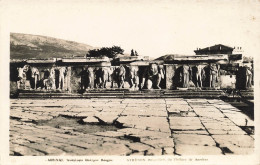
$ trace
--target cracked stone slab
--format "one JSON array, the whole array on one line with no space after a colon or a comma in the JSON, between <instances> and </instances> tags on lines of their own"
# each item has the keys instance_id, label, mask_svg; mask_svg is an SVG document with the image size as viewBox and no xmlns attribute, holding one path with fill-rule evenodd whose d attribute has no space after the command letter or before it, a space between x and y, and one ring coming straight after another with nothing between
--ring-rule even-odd
<instances>
[{"instance_id":1,"label":"cracked stone slab","mask_svg":"<svg viewBox=\"0 0 260 165\"><path fill-rule=\"evenodd\" d=\"M42 144L40 145L36 143L29 143L27 144L23 144L26 145L28 147L44 152L49 155L60 155L64 153L65 152L57 148L51 146L45 145L47 144Z\"/></svg>"},{"instance_id":2,"label":"cracked stone slab","mask_svg":"<svg viewBox=\"0 0 260 165\"><path fill-rule=\"evenodd\" d=\"M163 155L174 155L174 150L175 152L174 148L170 147L167 147L163 148Z\"/></svg>"},{"instance_id":3,"label":"cracked stone slab","mask_svg":"<svg viewBox=\"0 0 260 165\"><path fill-rule=\"evenodd\" d=\"M177 112L171 112L167 113L169 114L169 117L198 117L197 114L191 111L181 111Z\"/></svg>"},{"instance_id":4,"label":"cracked stone slab","mask_svg":"<svg viewBox=\"0 0 260 165\"><path fill-rule=\"evenodd\" d=\"M184 105L178 104L176 105L172 105L169 107L167 107L167 109L169 112L184 111L192 111L192 108L188 105Z\"/></svg>"},{"instance_id":5,"label":"cracked stone slab","mask_svg":"<svg viewBox=\"0 0 260 165\"><path fill-rule=\"evenodd\" d=\"M34 149L27 147L16 144L12 144L10 148L10 151L23 155L39 156L43 156L46 155L42 152L40 152Z\"/></svg>"},{"instance_id":6,"label":"cracked stone slab","mask_svg":"<svg viewBox=\"0 0 260 165\"><path fill-rule=\"evenodd\" d=\"M130 143L128 144L127 144L130 149L135 151L142 152L153 148L149 146L141 143Z\"/></svg>"},{"instance_id":7,"label":"cracked stone slab","mask_svg":"<svg viewBox=\"0 0 260 165\"><path fill-rule=\"evenodd\" d=\"M175 143L178 144L196 145L207 146L216 146L216 144L214 140L213 140L211 136L207 135L191 134L173 134L174 140Z\"/></svg>"},{"instance_id":8,"label":"cracked stone slab","mask_svg":"<svg viewBox=\"0 0 260 165\"><path fill-rule=\"evenodd\" d=\"M125 156L130 154L133 152L130 149L123 144L104 143L103 145L102 143L102 146L93 147L90 149L93 153L93 155L112 155Z\"/></svg>"},{"instance_id":9,"label":"cracked stone slab","mask_svg":"<svg viewBox=\"0 0 260 165\"><path fill-rule=\"evenodd\" d=\"M92 116L90 116L88 117L83 119L83 122L87 124L98 124L99 122L100 121L96 118Z\"/></svg>"},{"instance_id":10,"label":"cracked stone slab","mask_svg":"<svg viewBox=\"0 0 260 165\"><path fill-rule=\"evenodd\" d=\"M203 130L204 128L204 127L201 123L198 117L169 117L170 124L170 128L174 130Z\"/></svg>"},{"instance_id":11,"label":"cracked stone slab","mask_svg":"<svg viewBox=\"0 0 260 165\"><path fill-rule=\"evenodd\" d=\"M97 113L96 112L95 117L101 121L106 124L113 124L114 121L118 118L118 114L103 113Z\"/></svg>"},{"instance_id":12,"label":"cracked stone slab","mask_svg":"<svg viewBox=\"0 0 260 165\"><path fill-rule=\"evenodd\" d=\"M170 130L168 125L169 125L166 117L149 117L131 116L122 116L117 119L117 122L123 124L123 126L128 127L137 128L145 130L152 130L164 132L169 132Z\"/></svg>"},{"instance_id":13,"label":"cracked stone slab","mask_svg":"<svg viewBox=\"0 0 260 165\"><path fill-rule=\"evenodd\" d=\"M212 135L212 136L215 140L221 147L227 147L233 149L231 148L237 149L234 147L245 148L254 148L254 139L251 137L247 135ZM235 150L232 152L236 152Z\"/></svg>"},{"instance_id":14,"label":"cracked stone slab","mask_svg":"<svg viewBox=\"0 0 260 165\"><path fill-rule=\"evenodd\" d=\"M171 135L170 131L169 133L163 132L154 131L146 130L131 128L126 128L122 129L119 129L118 132L122 132L126 135L130 135L135 136L141 138L147 138L154 139L163 138L167 138L171 136Z\"/></svg>"},{"instance_id":15,"label":"cracked stone slab","mask_svg":"<svg viewBox=\"0 0 260 165\"><path fill-rule=\"evenodd\" d=\"M92 134L95 135L101 136L112 137L122 137L126 134L125 133L117 131L107 131L103 132L99 132Z\"/></svg>"},{"instance_id":16,"label":"cracked stone slab","mask_svg":"<svg viewBox=\"0 0 260 165\"><path fill-rule=\"evenodd\" d=\"M81 112L75 115L77 117L83 117L94 116L96 112L97 111L93 111L89 112Z\"/></svg>"},{"instance_id":17,"label":"cracked stone slab","mask_svg":"<svg viewBox=\"0 0 260 165\"><path fill-rule=\"evenodd\" d=\"M138 116L154 116L167 117L167 113L165 108L164 111L161 111L157 109L142 108L136 107L127 107L122 113L121 115L125 115L125 116L129 115Z\"/></svg>"},{"instance_id":18,"label":"cracked stone slab","mask_svg":"<svg viewBox=\"0 0 260 165\"><path fill-rule=\"evenodd\" d=\"M175 151L177 154L184 155L223 155L221 149L217 147L213 146L209 146L195 145L179 144L178 143L175 147Z\"/></svg>"},{"instance_id":19,"label":"cracked stone slab","mask_svg":"<svg viewBox=\"0 0 260 165\"><path fill-rule=\"evenodd\" d=\"M172 133L177 134L192 134L205 135L209 135L209 133L205 130L175 130L173 131L172 132Z\"/></svg>"},{"instance_id":20,"label":"cracked stone slab","mask_svg":"<svg viewBox=\"0 0 260 165\"><path fill-rule=\"evenodd\" d=\"M169 147L174 147L174 143L172 138L167 138L153 139L143 138L142 137L141 142L152 146L156 148Z\"/></svg>"},{"instance_id":21,"label":"cracked stone slab","mask_svg":"<svg viewBox=\"0 0 260 165\"><path fill-rule=\"evenodd\" d=\"M158 155L156 156L162 155L162 149L160 148L153 148L155 149L151 149L147 151L146 155L152 156L153 155Z\"/></svg>"}]
</instances>

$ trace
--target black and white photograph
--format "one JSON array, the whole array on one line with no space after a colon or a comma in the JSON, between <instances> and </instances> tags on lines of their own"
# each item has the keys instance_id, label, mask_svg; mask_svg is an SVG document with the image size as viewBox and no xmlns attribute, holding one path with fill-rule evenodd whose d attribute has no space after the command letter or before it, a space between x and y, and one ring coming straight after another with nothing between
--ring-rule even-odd
<instances>
[{"instance_id":1,"label":"black and white photograph","mask_svg":"<svg viewBox=\"0 0 260 165\"><path fill-rule=\"evenodd\" d=\"M257 123L259 116L257 105L259 83L257 74L260 51L260 1L235 1L177 0L153 1L83 0L59 0L51 1L13 0L9 1L4 0L0 2L1 62L1 109L3 114L1 118L1 128L4 133L2 137L1 164L33 164L38 160L39 164L103 164L121 164L152 164L156 163L167 164L256 164L260 163L259 155Z\"/></svg>"}]
</instances>

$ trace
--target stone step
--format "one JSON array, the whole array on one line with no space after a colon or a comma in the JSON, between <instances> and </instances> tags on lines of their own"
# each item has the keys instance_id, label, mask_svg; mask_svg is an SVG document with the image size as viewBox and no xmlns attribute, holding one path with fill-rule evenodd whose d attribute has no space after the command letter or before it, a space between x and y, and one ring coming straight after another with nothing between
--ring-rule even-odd
<instances>
[{"instance_id":1,"label":"stone step","mask_svg":"<svg viewBox=\"0 0 260 165\"><path fill-rule=\"evenodd\" d=\"M99 91L101 92L94 91L96 92L86 92L82 94L62 93L63 92L57 93L51 93L35 91L28 92L28 91L19 93L19 98L217 98L222 97L224 93L223 92L218 90L214 91L181 91L183 92L175 91L167 91L162 90L158 91L137 91L131 92L133 91L117 92L113 91L107 92Z\"/></svg>"}]
</instances>

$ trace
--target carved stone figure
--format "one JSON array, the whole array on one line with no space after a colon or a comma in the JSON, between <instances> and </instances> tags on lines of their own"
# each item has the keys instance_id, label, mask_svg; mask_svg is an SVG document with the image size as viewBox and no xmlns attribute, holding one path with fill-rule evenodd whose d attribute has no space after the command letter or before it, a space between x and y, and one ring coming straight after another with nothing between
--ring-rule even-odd
<instances>
[{"instance_id":1,"label":"carved stone figure","mask_svg":"<svg viewBox=\"0 0 260 165\"><path fill-rule=\"evenodd\" d=\"M38 69L34 67L30 67L31 73L31 78L33 79L34 83L34 89L38 88L37 87L37 83L40 79L40 73Z\"/></svg>"},{"instance_id":2,"label":"carved stone figure","mask_svg":"<svg viewBox=\"0 0 260 165\"><path fill-rule=\"evenodd\" d=\"M25 83L26 79L29 80L34 80L35 84L34 88L36 88L36 84L39 79L39 72L37 68L31 67L28 65L24 65L24 67L20 68L22 67L17 68L18 74L17 88L19 89L21 88L21 84L24 83Z\"/></svg>"},{"instance_id":3,"label":"carved stone figure","mask_svg":"<svg viewBox=\"0 0 260 165\"><path fill-rule=\"evenodd\" d=\"M67 68L65 67L60 67L59 70L59 89L63 89L64 87L64 83L65 77L67 73Z\"/></svg>"},{"instance_id":4,"label":"carved stone figure","mask_svg":"<svg viewBox=\"0 0 260 165\"><path fill-rule=\"evenodd\" d=\"M87 69L88 83L87 88L91 88L92 89L93 88L92 84L94 80L94 69L92 67L88 67Z\"/></svg>"},{"instance_id":5,"label":"carved stone figure","mask_svg":"<svg viewBox=\"0 0 260 165\"><path fill-rule=\"evenodd\" d=\"M188 88L189 84L189 80L190 74L189 73L190 67L187 65L183 65L182 77L183 81L181 82L183 82L183 86L184 88Z\"/></svg>"},{"instance_id":6,"label":"carved stone figure","mask_svg":"<svg viewBox=\"0 0 260 165\"><path fill-rule=\"evenodd\" d=\"M48 69L44 71L43 83L43 87L48 90L49 89L54 89L52 90L56 89L55 80L55 68L50 68L52 69Z\"/></svg>"},{"instance_id":7,"label":"carved stone figure","mask_svg":"<svg viewBox=\"0 0 260 165\"><path fill-rule=\"evenodd\" d=\"M246 67L246 88L251 88L252 86L252 72L251 67Z\"/></svg>"},{"instance_id":8,"label":"carved stone figure","mask_svg":"<svg viewBox=\"0 0 260 165\"><path fill-rule=\"evenodd\" d=\"M113 88L113 81L114 81L118 84L118 88L124 88L124 83L126 71L124 66L120 66L114 70L112 74L112 79L111 88Z\"/></svg>"},{"instance_id":9,"label":"carved stone figure","mask_svg":"<svg viewBox=\"0 0 260 165\"><path fill-rule=\"evenodd\" d=\"M25 66L21 68L22 67L19 67L17 68L18 74L17 88L20 89L21 89L21 83L23 83L23 80L26 76L26 71L25 73L26 66L25 64Z\"/></svg>"},{"instance_id":10,"label":"carved stone figure","mask_svg":"<svg viewBox=\"0 0 260 165\"><path fill-rule=\"evenodd\" d=\"M110 81L109 69L106 67L101 67L97 69L96 72L97 87L104 88L106 88L106 85L107 81Z\"/></svg>"},{"instance_id":11,"label":"carved stone figure","mask_svg":"<svg viewBox=\"0 0 260 165\"><path fill-rule=\"evenodd\" d=\"M149 64L148 68L145 71L143 75L142 83L141 84L141 88L144 88L145 85L147 89L151 89L154 85L156 87L154 88L161 89L159 85L160 85L161 79L164 79L164 71L163 66L161 66L157 64L153 63L154 64Z\"/></svg>"},{"instance_id":12,"label":"carved stone figure","mask_svg":"<svg viewBox=\"0 0 260 165\"><path fill-rule=\"evenodd\" d=\"M218 80L218 69L216 65L214 64L210 64L210 68L209 66L210 72L210 87L211 87L215 88L216 84L216 83Z\"/></svg>"},{"instance_id":13,"label":"carved stone figure","mask_svg":"<svg viewBox=\"0 0 260 165\"><path fill-rule=\"evenodd\" d=\"M81 89L84 90L87 88L88 76L87 69L84 67L81 73L80 72L81 78Z\"/></svg>"},{"instance_id":14,"label":"carved stone figure","mask_svg":"<svg viewBox=\"0 0 260 165\"><path fill-rule=\"evenodd\" d=\"M54 89L56 89L55 78L55 69L53 68L51 68L50 73L49 80L51 84L51 88Z\"/></svg>"},{"instance_id":15,"label":"carved stone figure","mask_svg":"<svg viewBox=\"0 0 260 165\"><path fill-rule=\"evenodd\" d=\"M197 87L202 87L202 78L204 73L203 70L203 66L201 65L197 65L196 68L196 83Z\"/></svg>"},{"instance_id":16,"label":"carved stone figure","mask_svg":"<svg viewBox=\"0 0 260 165\"><path fill-rule=\"evenodd\" d=\"M130 88L137 88L139 83L139 72L138 74L139 70L138 66L130 66L132 65L128 66L130 74L129 73L130 84Z\"/></svg>"}]
</instances>

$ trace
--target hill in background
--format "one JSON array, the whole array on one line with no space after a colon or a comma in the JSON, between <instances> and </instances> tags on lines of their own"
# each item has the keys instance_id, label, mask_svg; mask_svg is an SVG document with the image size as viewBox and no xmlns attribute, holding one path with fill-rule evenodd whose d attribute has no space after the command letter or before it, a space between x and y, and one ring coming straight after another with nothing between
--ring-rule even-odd
<instances>
[{"instance_id":1,"label":"hill in background","mask_svg":"<svg viewBox=\"0 0 260 165\"><path fill-rule=\"evenodd\" d=\"M27 34L15 33L11 33L10 36L10 58L13 59L18 59L35 58L39 59L54 58L67 57L80 56L84 57L87 52L92 49L96 48L89 45L80 43L78 43L73 41L69 41L55 38L51 37L36 35Z\"/></svg>"}]
</instances>

